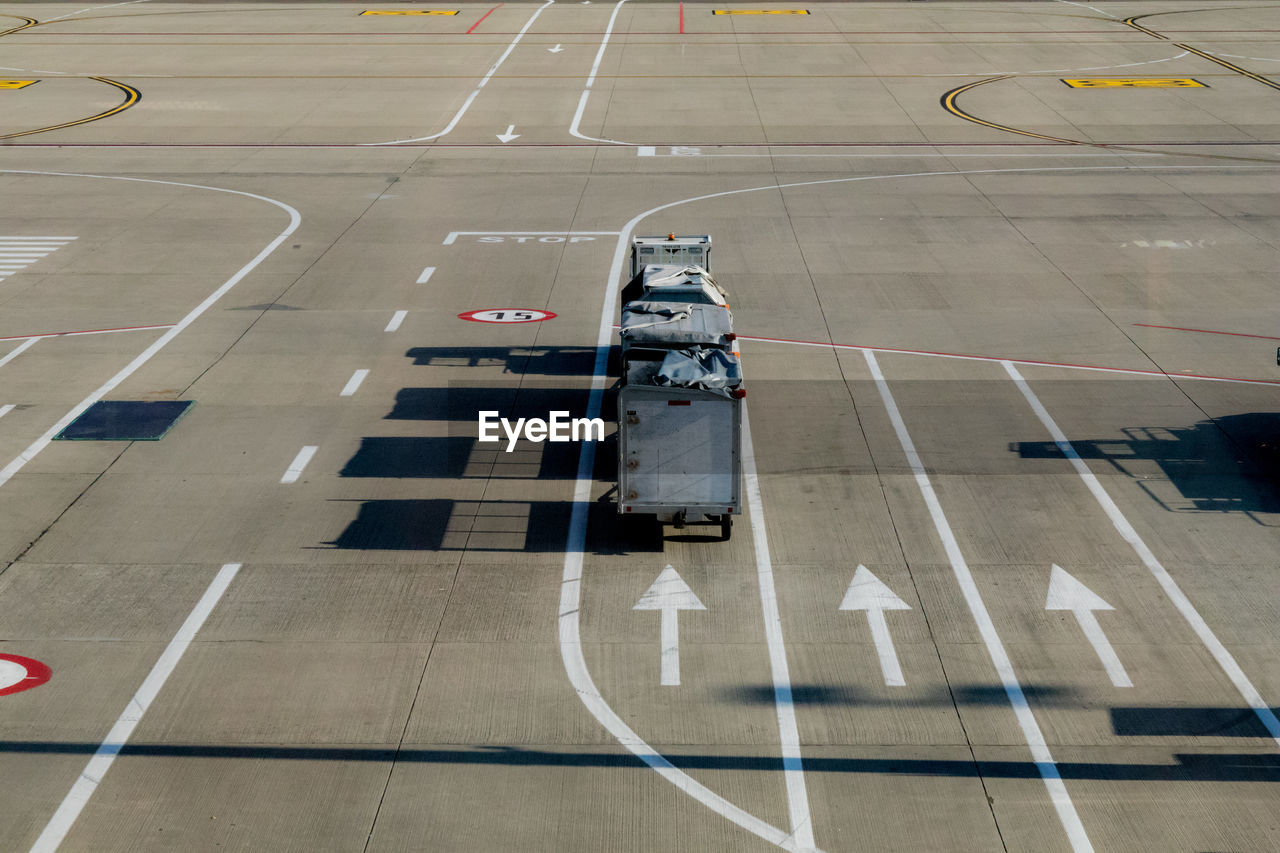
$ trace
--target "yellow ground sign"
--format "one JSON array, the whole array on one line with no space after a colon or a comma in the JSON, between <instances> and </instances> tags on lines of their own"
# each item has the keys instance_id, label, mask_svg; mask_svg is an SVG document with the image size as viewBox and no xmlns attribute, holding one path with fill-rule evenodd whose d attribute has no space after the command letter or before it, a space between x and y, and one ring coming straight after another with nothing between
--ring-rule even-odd
<instances>
[{"instance_id":1,"label":"yellow ground sign","mask_svg":"<svg viewBox=\"0 0 1280 853\"><path fill-rule=\"evenodd\" d=\"M712 15L806 15L810 14L808 10L753 10L713 10Z\"/></svg>"},{"instance_id":2,"label":"yellow ground sign","mask_svg":"<svg viewBox=\"0 0 1280 853\"><path fill-rule=\"evenodd\" d=\"M450 16L458 14L458 10L365 10L360 13L361 16L387 16L420 15Z\"/></svg>"},{"instance_id":3,"label":"yellow ground sign","mask_svg":"<svg viewBox=\"0 0 1280 853\"><path fill-rule=\"evenodd\" d=\"M32 80L0 80L0 89L17 89L24 88L38 81Z\"/></svg>"},{"instance_id":4,"label":"yellow ground sign","mask_svg":"<svg viewBox=\"0 0 1280 853\"><path fill-rule=\"evenodd\" d=\"M1085 78L1081 79L1062 79L1065 84L1073 88L1120 88L1124 87L1145 88L1173 88L1196 87L1208 88L1205 84L1190 78Z\"/></svg>"}]
</instances>

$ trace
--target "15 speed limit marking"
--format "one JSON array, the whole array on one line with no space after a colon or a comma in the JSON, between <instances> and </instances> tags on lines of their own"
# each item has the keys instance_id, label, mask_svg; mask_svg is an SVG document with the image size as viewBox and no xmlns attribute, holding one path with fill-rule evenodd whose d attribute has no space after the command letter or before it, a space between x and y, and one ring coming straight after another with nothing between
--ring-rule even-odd
<instances>
[{"instance_id":1,"label":"15 speed limit marking","mask_svg":"<svg viewBox=\"0 0 1280 853\"><path fill-rule=\"evenodd\" d=\"M461 319L475 322L492 323L518 323L539 322L554 318L556 314L550 311L539 309L517 309L506 308L502 309L484 309L465 312L457 316Z\"/></svg>"},{"instance_id":2,"label":"15 speed limit marking","mask_svg":"<svg viewBox=\"0 0 1280 853\"><path fill-rule=\"evenodd\" d=\"M51 676L51 671L48 666L37 660L13 654L0 654L0 696L16 693L44 684Z\"/></svg>"}]
</instances>

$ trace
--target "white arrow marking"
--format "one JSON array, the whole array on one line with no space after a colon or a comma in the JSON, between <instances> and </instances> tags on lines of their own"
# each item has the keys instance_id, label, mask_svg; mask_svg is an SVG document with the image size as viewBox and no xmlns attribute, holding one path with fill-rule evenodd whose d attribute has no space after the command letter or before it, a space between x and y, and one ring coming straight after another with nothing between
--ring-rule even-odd
<instances>
[{"instance_id":1,"label":"white arrow marking","mask_svg":"<svg viewBox=\"0 0 1280 853\"><path fill-rule=\"evenodd\" d=\"M886 686L905 686L905 681L887 625L885 610L911 610L909 606L864 566L860 563L845 595L839 610L863 610L867 612L867 617L885 681Z\"/></svg>"},{"instance_id":2,"label":"white arrow marking","mask_svg":"<svg viewBox=\"0 0 1280 853\"><path fill-rule=\"evenodd\" d=\"M505 144L519 137L520 135L514 133L514 125L509 125L506 133L497 135L497 138Z\"/></svg>"},{"instance_id":3,"label":"white arrow marking","mask_svg":"<svg viewBox=\"0 0 1280 853\"><path fill-rule=\"evenodd\" d=\"M553 48L547 48L548 52L557 53L561 52L564 50L561 44L557 43Z\"/></svg>"},{"instance_id":4,"label":"white arrow marking","mask_svg":"<svg viewBox=\"0 0 1280 853\"><path fill-rule=\"evenodd\" d=\"M1114 649L1101 628L1093 610L1114 610L1114 608L1061 568L1054 563L1051 570L1051 577L1045 606L1045 610L1068 610L1073 613L1086 637L1094 649L1111 679L1113 685L1119 687L1133 687L1132 683Z\"/></svg>"},{"instance_id":5,"label":"white arrow marking","mask_svg":"<svg viewBox=\"0 0 1280 853\"><path fill-rule=\"evenodd\" d=\"M678 610L705 610L706 608L678 574L669 564L632 609L637 610L661 610L661 673L660 684L664 686L680 685L678 621Z\"/></svg>"}]
</instances>

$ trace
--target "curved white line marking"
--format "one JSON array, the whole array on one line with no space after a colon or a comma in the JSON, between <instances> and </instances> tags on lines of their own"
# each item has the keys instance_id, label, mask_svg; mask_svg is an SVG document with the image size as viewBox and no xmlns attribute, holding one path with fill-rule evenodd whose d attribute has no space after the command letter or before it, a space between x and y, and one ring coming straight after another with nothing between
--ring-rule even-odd
<instances>
[{"instance_id":1,"label":"curved white line marking","mask_svg":"<svg viewBox=\"0 0 1280 853\"><path fill-rule=\"evenodd\" d=\"M1116 15L1105 11L1096 7L1092 6L1072 0L1056 0L1062 3L1092 10L1111 19L1118 19Z\"/></svg>"},{"instance_id":2,"label":"curved white line marking","mask_svg":"<svg viewBox=\"0 0 1280 853\"><path fill-rule=\"evenodd\" d=\"M505 61L541 13L556 0L546 0L546 2L536 10L496 62L483 77L467 98L448 124L442 131L425 136L384 142L368 143L360 143L366 146L385 146L416 142L427 141L441 137L453 130L487 83Z\"/></svg>"},{"instance_id":3,"label":"curved white line marking","mask_svg":"<svg viewBox=\"0 0 1280 853\"><path fill-rule=\"evenodd\" d=\"M148 0L125 0L125 2L120 2L85 8L70 13L47 19L43 23L47 23L62 20L94 10L148 2Z\"/></svg>"},{"instance_id":4,"label":"curved white line marking","mask_svg":"<svg viewBox=\"0 0 1280 853\"><path fill-rule=\"evenodd\" d=\"M4 486L10 479L48 445L58 433L88 408L128 378L251 272L296 230L301 221L301 214L288 204L265 196L238 190L155 179L27 170L0 169L0 174L20 174L46 176L89 178L155 184L212 191L252 198L269 203L287 212L290 218L289 225L254 257L121 370L70 410L42 435L0 470L0 487Z\"/></svg>"},{"instance_id":5,"label":"curved white line marking","mask_svg":"<svg viewBox=\"0 0 1280 853\"><path fill-rule=\"evenodd\" d=\"M637 144L610 139L587 136L580 132L579 127L584 112L602 60L606 50L619 12L622 6L628 0L620 0L615 6L610 18L604 35L586 82L569 129L570 134L578 138L591 141L628 146Z\"/></svg>"},{"instance_id":6,"label":"curved white line marking","mask_svg":"<svg viewBox=\"0 0 1280 853\"><path fill-rule=\"evenodd\" d=\"M748 813L690 777L651 747L607 704L589 673L581 644L580 615L588 508L591 504L595 443L586 441L581 446L568 533L566 539L558 620L560 652L566 673L580 700L597 721L634 755L682 791L729 820L761 838L787 850L797 850L794 837ZM1062 167L940 171L851 177L769 185L711 193L662 204L636 215L620 231L606 287L597 340L597 347L586 417L600 417L616 303L629 237L640 221L656 213L686 204L754 192L879 180L923 177L1026 173L1141 171L1177 169L1220 169L1220 166L1127 166ZM1064 828L1070 836L1072 829L1064 822Z\"/></svg>"},{"instance_id":7,"label":"curved white line marking","mask_svg":"<svg viewBox=\"0 0 1280 853\"><path fill-rule=\"evenodd\" d=\"M580 125L602 61L609 43L619 11L628 0L618 0L613 10L569 128L569 132L572 136L588 141L624 146L637 147L642 143L630 142L586 135L580 131ZM1176 55L1155 60L1114 65L1077 68L1022 71L985 71L968 74L956 72L944 74L925 74L919 76L944 78L962 76L1055 74L1128 68L1175 60L1188 55L1188 50ZM686 156L703 156L695 154Z\"/></svg>"},{"instance_id":8,"label":"curved white line marking","mask_svg":"<svg viewBox=\"0 0 1280 853\"><path fill-rule=\"evenodd\" d=\"M1255 57L1251 56L1237 55L1206 50L1202 52L1215 56L1230 58L1237 58L1257 61L1280 62L1280 59L1274 58Z\"/></svg>"}]
</instances>

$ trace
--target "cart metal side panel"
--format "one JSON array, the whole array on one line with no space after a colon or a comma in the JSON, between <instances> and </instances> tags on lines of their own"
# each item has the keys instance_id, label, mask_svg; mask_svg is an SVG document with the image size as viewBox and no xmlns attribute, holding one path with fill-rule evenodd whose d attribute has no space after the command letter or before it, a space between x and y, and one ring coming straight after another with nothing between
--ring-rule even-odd
<instances>
[{"instance_id":1,"label":"cart metal side panel","mask_svg":"<svg viewBox=\"0 0 1280 853\"><path fill-rule=\"evenodd\" d=\"M619 485L620 502L636 509L717 508L707 510L722 513L739 508L739 408L735 400L698 392L674 392L670 389L654 389L658 395L646 389L623 389L620 395Z\"/></svg>"}]
</instances>

